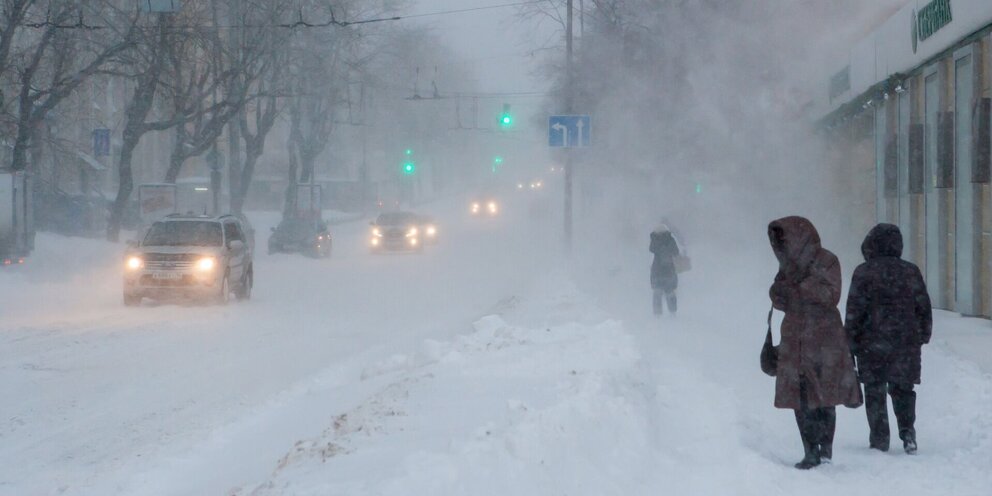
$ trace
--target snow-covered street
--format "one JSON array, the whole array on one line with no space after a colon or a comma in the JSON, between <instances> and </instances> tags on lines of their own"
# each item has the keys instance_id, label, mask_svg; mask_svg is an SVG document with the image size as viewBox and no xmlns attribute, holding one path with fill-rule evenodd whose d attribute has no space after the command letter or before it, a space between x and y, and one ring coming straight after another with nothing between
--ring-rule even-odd
<instances>
[{"instance_id":1,"label":"snow-covered street","mask_svg":"<svg viewBox=\"0 0 992 496\"><path fill-rule=\"evenodd\" d=\"M0 496L992 496L992 0L695 0L4 0L0 5Z\"/></svg>"},{"instance_id":2,"label":"snow-covered street","mask_svg":"<svg viewBox=\"0 0 992 496\"><path fill-rule=\"evenodd\" d=\"M540 228L531 232L539 238L497 236L499 225L475 226L454 215L449 229L443 224L444 243L423 255L370 256L365 246L368 226L359 222L336 228L336 255L328 260L313 260L297 256L258 254L254 300L221 308L165 305L130 309L121 306L121 246L42 235L34 263L4 273L0 285L3 301L0 396L10 399L2 404L2 434L0 494L39 494L58 493L105 494L122 489L134 473L159 467L165 459L184 456L217 429L238 420L326 370L357 368L427 339L453 336L481 315L490 313L528 281L545 260L538 250L525 259L519 256L523 244L543 240ZM257 224L259 246L264 246L269 224L263 216Z\"/></svg>"},{"instance_id":3,"label":"snow-covered street","mask_svg":"<svg viewBox=\"0 0 992 496\"><path fill-rule=\"evenodd\" d=\"M569 262L522 248L536 241L554 247L544 223L477 226L457 216L447 219L444 243L423 256L368 256L362 244L367 226L357 223L336 227L337 251L332 260L260 255L255 299L221 308L165 305L126 310L119 303L119 248L109 244L45 236L41 250L53 263L4 274L0 294L15 305L3 308L0 395L18 400L3 402L0 494L250 494L655 494L662 489L671 494L816 494L987 495L992 479L987 469L992 453L992 383L988 372L954 350L959 339L987 340L979 331L988 323L940 314L933 344L925 349L924 383L919 389L919 456L868 451L864 410L840 409L834 463L809 474L791 468L802 455L791 411L771 408L773 382L757 369L769 266L733 268L717 249L701 247L694 253L697 266L684 281L683 308L677 319L649 317L642 247L590 243ZM59 258L59 243L72 243L75 259ZM71 273L65 282L44 282L46 274ZM617 253L608 264L600 263L607 248ZM259 234L268 229L264 215L258 219Z\"/></svg>"}]
</instances>

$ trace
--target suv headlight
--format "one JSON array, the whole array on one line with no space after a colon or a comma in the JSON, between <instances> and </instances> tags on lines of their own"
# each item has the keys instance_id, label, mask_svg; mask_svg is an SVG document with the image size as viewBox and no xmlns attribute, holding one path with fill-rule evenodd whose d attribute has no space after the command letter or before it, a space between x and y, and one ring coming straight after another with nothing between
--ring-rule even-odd
<instances>
[{"instance_id":1,"label":"suv headlight","mask_svg":"<svg viewBox=\"0 0 992 496\"><path fill-rule=\"evenodd\" d=\"M407 232L406 237L414 237L418 235L419 231L416 227L413 227Z\"/></svg>"},{"instance_id":2,"label":"suv headlight","mask_svg":"<svg viewBox=\"0 0 992 496\"><path fill-rule=\"evenodd\" d=\"M217 264L216 259L212 257L205 257L196 262L196 268L201 271L206 272L214 270Z\"/></svg>"},{"instance_id":3,"label":"suv headlight","mask_svg":"<svg viewBox=\"0 0 992 496\"><path fill-rule=\"evenodd\" d=\"M378 228L374 228L372 231L373 236L378 237L382 237L382 233L380 229Z\"/></svg>"},{"instance_id":4,"label":"suv headlight","mask_svg":"<svg viewBox=\"0 0 992 496\"><path fill-rule=\"evenodd\" d=\"M142 258L137 256L132 256L127 259L126 263L126 267L130 270L138 270L144 267L144 262Z\"/></svg>"}]
</instances>

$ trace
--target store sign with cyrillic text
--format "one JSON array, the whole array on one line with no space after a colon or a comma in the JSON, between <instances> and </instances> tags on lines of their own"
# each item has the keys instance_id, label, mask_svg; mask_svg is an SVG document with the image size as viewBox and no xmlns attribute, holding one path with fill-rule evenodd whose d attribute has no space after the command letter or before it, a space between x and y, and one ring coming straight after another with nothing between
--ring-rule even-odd
<instances>
[{"instance_id":1,"label":"store sign with cyrillic text","mask_svg":"<svg viewBox=\"0 0 992 496\"><path fill-rule=\"evenodd\" d=\"M916 13L915 18L913 38L913 47L915 52L918 42L925 40L953 21L951 5L951 0L933 0L919 11Z\"/></svg>"}]
</instances>

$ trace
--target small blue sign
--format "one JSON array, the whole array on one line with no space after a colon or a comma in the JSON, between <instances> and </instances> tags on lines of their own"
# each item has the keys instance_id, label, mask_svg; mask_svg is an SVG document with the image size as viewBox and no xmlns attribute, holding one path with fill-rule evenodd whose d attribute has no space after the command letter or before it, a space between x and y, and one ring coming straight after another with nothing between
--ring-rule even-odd
<instances>
[{"instance_id":1,"label":"small blue sign","mask_svg":"<svg viewBox=\"0 0 992 496\"><path fill-rule=\"evenodd\" d=\"M591 116L587 115L559 115L549 117L549 147L558 148L567 148L586 147L590 146L591 140Z\"/></svg>"},{"instance_id":2,"label":"small blue sign","mask_svg":"<svg viewBox=\"0 0 992 496\"><path fill-rule=\"evenodd\" d=\"M111 133L109 129L93 129L93 154L95 157L108 156L110 155L111 141Z\"/></svg>"}]
</instances>

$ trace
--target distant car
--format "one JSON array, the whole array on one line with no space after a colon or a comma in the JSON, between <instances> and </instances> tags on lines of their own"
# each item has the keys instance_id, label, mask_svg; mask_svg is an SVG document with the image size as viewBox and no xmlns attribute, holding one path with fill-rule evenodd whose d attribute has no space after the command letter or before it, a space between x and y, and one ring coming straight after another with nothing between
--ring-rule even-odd
<instances>
[{"instance_id":1,"label":"distant car","mask_svg":"<svg viewBox=\"0 0 992 496\"><path fill-rule=\"evenodd\" d=\"M494 198L487 197L471 201L469 209L472 217L497 217L500 213L501 207L499 202Z\"/></svg>"},{"instance_id":2,"label":"distant car","mask_svg":"<svg viewBox=\"0 0 992 496\"><path fill-rule=\"evenodd\" d=\"M123 301L126 306L138 306L143 298L162 299L191 299L226 304L232 292L238 300L250 299L254 283L253 256L242 221L235 216L227 215L217 217L174 214L152 224L140 242L132 244L125 254Z\"/></svg>"},{"instance_id":3,"label":"distant car","mask_svg":"<svg viewBox=\"0 0 992 496\"><path fill-rule=\"evenodd\" d=\"M416 214L408 212L381 213L376 220L371 223L370 249L374 252L391 251L414 251L418 252L423 250L424 243L422 218Z\"/></svg>"},{"instance_id":4,"label":"distant car","mask_svg":"<svg viewBox=\"0 0 992 496\"><path fill-rule=\"evenodd\" d=\"M326 258L331 256L332 246L332 239L327 224L321 220L311 219L288 218L282 220L278 226L272 229L272 233L268 241L268 253L300 253L317 258Z\"/></svg>"},{"instance_id":5,"label":"distant car","mask_svg":"<svg viewBox=\"0 0 992 496\"><path fill-rule=\"evenodd\" d=\"M425 243L432 245L438 244L439 240L439 232L437 223L431 216L420 216L420 223L421 233Z\"/></svg>"},{"instance_id":6,"label":"distant car","mask_svg":"<svg viewBox=\"0 0 992 496\"><path fill-rule=\"evenodd\" d=\"M517 185L517 191L539 191L544 189L544 183L542 179L535 179L528 182L519 182Z\"/></svg>"}]
</instances>

